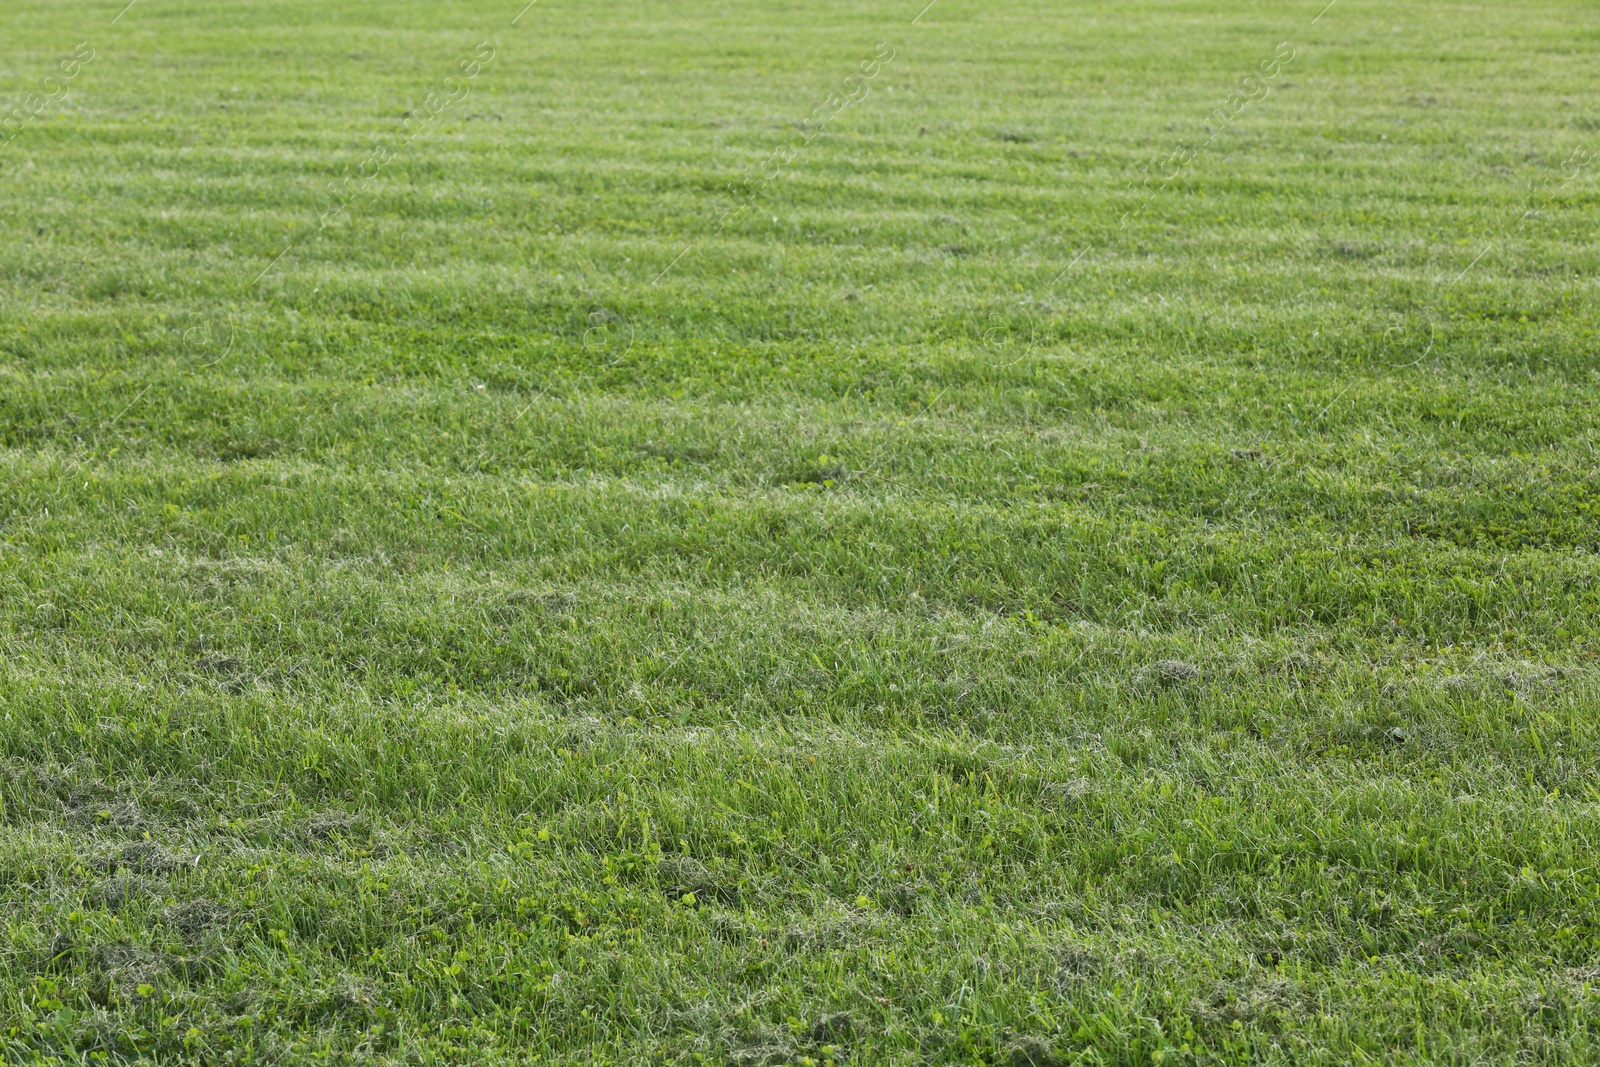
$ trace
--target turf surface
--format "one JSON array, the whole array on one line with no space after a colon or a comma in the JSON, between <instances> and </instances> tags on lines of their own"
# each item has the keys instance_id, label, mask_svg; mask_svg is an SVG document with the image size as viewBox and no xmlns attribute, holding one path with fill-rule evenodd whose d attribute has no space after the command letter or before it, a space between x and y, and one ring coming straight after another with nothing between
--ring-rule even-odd
<instances>
[{"instance_id":1,"label":"turf surface","mask_svg":"<svg viewBox=\"0 0 1600 1067\"><path fill-rule=\"evenodd\" d=\"M1600 824L1597 198L1600 12L1583 2L1024 2L754 4L745 0L462 2L456 0L10 1L0 21L0 369L0 1055L4 1062L409 1063L1587 1063L1600 1057Z\"/></svg>"}]
</instances>

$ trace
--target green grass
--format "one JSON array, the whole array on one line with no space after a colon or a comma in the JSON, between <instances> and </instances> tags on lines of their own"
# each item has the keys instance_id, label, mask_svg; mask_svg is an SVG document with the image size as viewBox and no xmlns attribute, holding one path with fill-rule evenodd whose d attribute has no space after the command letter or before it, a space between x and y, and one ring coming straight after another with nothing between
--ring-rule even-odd
<instances>
[{"instance_id":1,"label":"green grass","mask_svg":"<svg viewBox=\"0 0 1600 1067\"><path fill-rule=\"evenodd\" d=\"M941 0L912 24L920 5L689 0L505 5L457 0L75 2L15 0L0 15L0 99L39 113L0 139L0 1061L871 1064L1591 1063L1600 1058L1600 252L1600 11L1578 1L1273 3ZM1294 51L1241 111L1227 97L1284 42ZM94 53L52 101L43 85L82 40ZM849 76L892 52L833 117ZM372 181L349 180L382 143L389 159Z\"/></svg>"}]
</instances>

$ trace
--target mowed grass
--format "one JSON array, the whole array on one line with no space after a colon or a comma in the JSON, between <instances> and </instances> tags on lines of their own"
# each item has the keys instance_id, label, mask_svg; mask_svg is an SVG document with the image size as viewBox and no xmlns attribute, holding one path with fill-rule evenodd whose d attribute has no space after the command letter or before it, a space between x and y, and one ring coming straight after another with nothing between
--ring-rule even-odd
<instances>
[{"instance_id":1,"label":"mowed grass","mask_svg":"<svg viewBox=\"0 0 1600 1067\"><path fill-rule=\"evenodd\" d=\"M0 13L0 89L29 115L82 41L94 55L0 150L0 1049L2 1062L843 1064L1591 1063L1600 1057L1599 295L1600 11L1575 2L1108 3L758 4L737 0L498 3L465 0L16 2Z\"/></svg>"}]
</instances>

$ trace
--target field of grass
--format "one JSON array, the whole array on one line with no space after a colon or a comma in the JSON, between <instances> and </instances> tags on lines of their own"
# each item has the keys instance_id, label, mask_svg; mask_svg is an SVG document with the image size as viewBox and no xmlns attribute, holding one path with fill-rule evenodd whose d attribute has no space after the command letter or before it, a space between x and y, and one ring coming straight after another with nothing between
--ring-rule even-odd
<instances>
[{"instance_id":1,"label":"field of grass","mask_svg":"<svg viewBox=\"0 0 1600 1067\"><path fill-rule=\"evenodd\" d=\"M1593 1063L1600 1058L1600 194L1600 8L1573 0L885 2L466 0L8 0L0 21L0 499L0 1063L1138 1064Z\"/></svg>"}]
</instances>

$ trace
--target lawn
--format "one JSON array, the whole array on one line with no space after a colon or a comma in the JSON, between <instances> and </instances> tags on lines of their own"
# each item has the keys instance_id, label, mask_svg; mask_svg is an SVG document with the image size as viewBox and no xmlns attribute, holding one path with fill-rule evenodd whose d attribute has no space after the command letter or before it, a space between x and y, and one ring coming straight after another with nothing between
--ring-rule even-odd
<instances>
[{"instance_id":1,"label":"lawn","mask_svg":"<svg viewBox=\"0 0 1600 1067\"><path fill-rule=\"evenodd\" d=\"M1594 1063L1600 1056L1600 92L1600 8L1573 0L1297 0L1293 2L573 0L7 0L0 21L0 667L0 1063L1000 1064Z\"/></svg>"}]
</instances>

